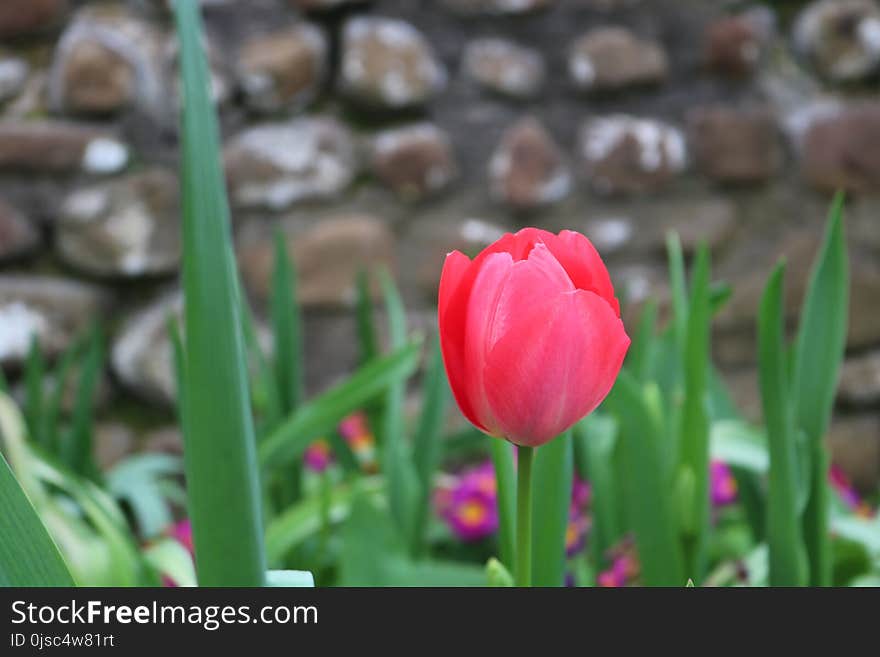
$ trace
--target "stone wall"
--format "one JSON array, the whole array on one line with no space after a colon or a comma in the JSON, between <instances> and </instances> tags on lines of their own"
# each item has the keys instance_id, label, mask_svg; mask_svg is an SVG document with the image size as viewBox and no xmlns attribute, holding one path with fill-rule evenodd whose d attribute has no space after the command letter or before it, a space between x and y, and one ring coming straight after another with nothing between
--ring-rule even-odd
<instances>
[{"instance_id":1,"label":"stone wall","mask_svg":"<svg viewBox=\"0 0 880 657\"><path fill-rule=\"evenodd\" d=\"M350 368L355 357L351 311L353 273L366 264L387 263L395 270L416 326L430 327L441 260L450 249L477 250L505 230L525 225L583 230L606 256L617 286L634 309L649 294L665 298L664 233L678 230L689 253L701 239L711 244L715 274L735 285L735 295L717 322L714 350L738 398L753 413L759 413L754 376L754 315L765 278L780 253L789 257L788 314L795 319L832 191L850 190L847 228L854 270L849 350L831 442L837 459L864 489L876 485L880 468L880 180L880 5L870 0L758 3L676 0L204 0L214 94L220 107L239 260L245 284L258 310L265 306L273 230L279 225L289 237L306 308L309 388L319 389ZM180 253L176 166L178 93L173 30L163 1L2 0L0 14L0 360L13 378L35 331L48 352L56 355L96 316L106 320L112 356L103 397L109 423L121 408L161 409L173 394L164 317L181 306L175 287Z\"/></svg>"}]
</instances>

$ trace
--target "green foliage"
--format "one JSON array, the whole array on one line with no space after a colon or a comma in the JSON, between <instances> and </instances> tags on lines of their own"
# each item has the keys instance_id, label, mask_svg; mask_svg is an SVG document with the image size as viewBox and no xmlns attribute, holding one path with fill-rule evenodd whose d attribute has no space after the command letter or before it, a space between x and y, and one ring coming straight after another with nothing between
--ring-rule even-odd
<instances>
[{"instance_id":1,"label":"green foliage","mask_svg":"<svg viewBox=\"0 0 880 657\"><path fill-rule=\"evenodd\" d=\"M182 134L183 279L184 283L186 364L184 370L185 419L184 435L190 516L193 524L199 584L210 586L258 586L264 583L266 573L254 433L235 273L233 268L229 213L221 162L216 115L211 99L198 5L192 2L177 2L174 7L179 37L183 103Z\"/></svg>"},{"instance_id":2,"label":"green foliage","mask_svg":"<svg viewBox=\"0 0 880 657\"><path fill-rule=\"evenodd\" d=\"M562 586L564 582L566 559L565 539L568 522L574 469L572 435L569 431L536 450L533 478L532 512L533 520L532 547L532 585L537 586Z\"/></svg>"}]
</instances>

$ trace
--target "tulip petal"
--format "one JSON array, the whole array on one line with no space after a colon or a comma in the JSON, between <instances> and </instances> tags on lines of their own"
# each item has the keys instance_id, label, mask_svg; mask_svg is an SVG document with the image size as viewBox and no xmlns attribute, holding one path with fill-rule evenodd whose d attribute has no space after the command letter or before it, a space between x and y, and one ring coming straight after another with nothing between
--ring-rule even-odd
<instances>
[{"instance_id":1,"label":"tulip petal","mask_svg":"<svg viewBox=\"0 0 880 657\"><path fill-rule=\"evenodd\" d=\"M567 273L544 243L538 242L532 248L526 259L514 262L507 280L500 295L492 323L487 348L491 348L497 340L505 334L512 323L530 309L542 304L548 299L554 298L564 292L569 292L575 289Z\"/></svg>"},{"instance_id":2,"label":"tulip petal","mask_svg":"<svg viewBox=\"0 0 880 657\"><path fill-rule=\"evenodd\" d=\"M509 329L495 344L488 356L483 376L486 396L492 417L498 418L498 431L517 444L536 446L547 442L596 408L610 391L621 366L630 341L616 312L607 301L594 292L578 290L553 297L527 310L510 325Z\"/></svg>"},{"instance_id":3,"label":"tulip petal","mask_svg":"<svg viewBox=\"0 0 880 657\"><path fill-rule=\"evenodd\" d=\"M459 251L453 251L447 255L442 269L439 287L438 298L438 309L441 316L445 311L449 302L462 281L465 274L468 268L471 264L471 260Z\"/></svg>"},{"instance_id":4,"label":"tulip petal","mask_svg":"<svg viewBox=\"0 0 880 657\"><path fill-rule=\"evenodd\" d=\"M575 287L584 290L593 291L608 302L619 317L620 311L619 302L615 297L613 288L608 271L593 244L582 234L568 230L562 230L558 236L548 242L548 246L558 260L568 273Z\"/></svg>"},{"instance_id":5,"label":"tulip petal","mask_svg":"<svg viewBox=\"0 0 880 657\"><path fill-rule=\"evenodd\" d=\"M464 358L467 395L474 413L480 420L480 424L490 433L497 433L497 428L491 414L485 392L483 378L484 366L490 347L491 330L498 307L498 303L513 266L513 261L509 253L492 253L486 257L474 281L467 307L464 346Z\"/></svg>"}]
</instances>

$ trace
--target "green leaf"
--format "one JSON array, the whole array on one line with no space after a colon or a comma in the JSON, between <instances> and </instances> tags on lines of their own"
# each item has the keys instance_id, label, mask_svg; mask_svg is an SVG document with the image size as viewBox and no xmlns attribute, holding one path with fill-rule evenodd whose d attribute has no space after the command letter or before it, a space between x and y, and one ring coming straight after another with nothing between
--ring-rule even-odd
<instances>
[{"instance_id":1,"label":"green leaf","mask_svg":"<svg viewBox=\"0 0 880 657\"><path fill-rule=\"evenodd\" d=\"M825 586L831 584L831 552L828 531L829 503L826 481L829 458L823 439L829 423L846 342L849 298L849 267L842 221L844 194L838 194L833 203L823 243L813 268L802 311L795 348L792 390L796 427L804 432L807 439L810 459L809 500L803 519L804 538L809 559L811 586Z\"/></svg>"},{"instance_id":2,"label":"green leaf","mask_svg":"<svg viewBox=\"0 0 880 657\"><path fill-rule=\"evenodd\" d=\"M185 392L185 367L186 357L182 338L179 323L173 314L169 314L166 321L167 330L172 347L172 363L175 376L175 389L177 400L177 409L178 419L181 426L185 426L184 415L185 402L184 398Z\"/></svg>"},{"instance_id":3,"label":"green leaf","mask_svg":"<svg viewBox=\"0 0 880 657\"><path fill-rule=\"evenodd\" d=\"M707 381L709 369L709 340L711 316L709 294L710 272L708 248L703 244L698 251L694 268L690 304L688 311L684 357L685 393L679 442L680 462L677 482L688 481L692 496L688 502L692 506L686 510L683 540L686 574L698 582L702 581L706 565L705 547L710 523L709 484L709 424L707 408Z\"/></svg>"},{"instance_id":4,"label":"green leaf","mask_svg":"<svg viewBox=\"0 0 880 657\"><path fill-rule=\"evenodd\" d=\"M0 453L0 506L3 510L0 517L0 587L16 587L74 586L74 581L56 546L33 507L16 480L4 457Z\"/></svg>"},{"instance_id":5,"label":"green leaf","mask_svg":"<svg viewBox=\"0 0 880 657\"><path fill-rule=\"evenodd\" d=\"M183 491L174 478L181 475L183 468L179 457L170 454L144 453L129 456L115 465L106 474L107 491L130 508L137 528L141 536L148 539L158 536L173 520L173 512L169 495L173 490L180 495Z\"/></svg>"},{"instance_id":6,"label":"green leaf","mask_svg":"<svg viewBox=\"0 0 880 657\"><path fill-rule=\"evenodd\" d=\"M62 447L65 462L77 473L97 481L100 477L100 471L93 458L93 440L94 428L93 407L99 378L103 363L101 337L99 329L95 325L87 343L86 352L80 367L80 377L72 416L71 427Z\"/></svg>"},{"instance_id":7,"label":"green leaf","mask_svg":"<svg viewBox=\"0 0 880 657\"><path fill-rule=\"evenodd\" d=\"M722 420L712 423L710 434L710 450L712 459L723 461L731 466L741 468L760 475L766 474L769 468L769 458L766 438L764 434L746 423L738 420Z\"/></svg>"},{"instance_id":8,"label":"green leaf","mask_svg":"<svg viewBox=\"0 0 880 657\"><path fill-rule=\"evenodd\" d=\"M627 365L633 375L641 381L645 381L652 370L652 365L655 346L655 336L657 313L657 303L653 300L647 300L643 307L635 337L627 355Z\"/></svg>"},{"instance_id":9,"label":"green leaf","mask_svg":"<svg viewBox=\"0 0 880 657\"><path fill-rule=\"evenodd\" d=\"M280 396L284 415L290 414L302 401L304 396L303 370L302 329L296 295L295 270L291 265L283 232L277 230L275 238L275 258L270 302L275 349L275 375Z\"/></svg>"},{"instance_id":10,"label":"green leaf","mask_svg":"<svg viewBox=\"0 0 880 657\"><path fill-rule=\"evenodd\" d=\"M621 536L621 532L615 500L618 496L614 468L614 455L618 440L618 427L614 419L610 416L593 413L574 427L574 439L579 442L586 461L586 476L591 486L592 526L590 532L590 549L597 568L604 565L608 551Z\"/></svg>"},{"instance_id":11,"label":"green leaf","mask_svg":"<svg viewBox=\"0 0 880 657\"><path fill-rule=\"evenodd\" d=\"M493 557L488 560L486 567L486 578L490 587L498 587L505 588L514 586L514 579L512 575L503 564L497 559Z\"/></svg>"},{"instance_id":12,"label":"green leaf","mask_svg":"<svg viewBox=\"0 0 880 657\"><path fill-rule=\"evenodd\" d=\"M48 441L47 428L45 423L46 415L44 411L44 395L45 391L44 384L46 365L36 336L32 336L24 373L26 394L24 412L31 439L40 444L46 446Z\"/></svg>"},{"instance_id":13,"label":"green leaf","mask_svg":"<svg viewBox=\"0 0 880 657\"><path fill-rule=\"evenodd\" d=\"M432 346L431 358L423 383L423 392L422 409L414 444L413 460L419 483L419 503L416 511L414 535L415 547L414 552L417 556L424 550L426 539L425 534L431 507L434 485L434 475L439 463L441 451L441 433L444 423L449 394L439 340L435 339Z\"/></svg>"},{"instance_id":14,"label":"green leaf","mask_svg":"<svg viewBox=\"0 0 880 657\"><path fill-rule=\"evenodd\" d=\"M282 563L285 556L309 538L317 534L321 529L321 502L317 496L312 496L286 510L270 522L266 531L266 546L269 561L273 566ZM375 495L384 490L384 481L380 478L370 478L358 481L356 485L347 485L335 488L329 495L329 503L326 511L331 524L343 522L348 516L353 498L359 495Z\"/></svg>"},{"instance_id":15,"label":"green leaf","mask_svg":"<svg viewBox=\"0 0 880 657\"><path fill-rule=\"evenodd\" d=\"M230 230L230 219L219 145L216 112L211 99L198 2L176 2L175 11L179 38L183 104L182 137L183 276L185 297L185 329L186 341L184 445L190 512L193 525L199 583L206 586L261 586L265 579L261 502L245 357Z\"/></svg>"},{"instance_id":16,"label":"green leaf","mask_svg":"<svg viewBox=\"0 0 880 657\"><path fill-rule=\"evenodd\" d=\"M300 456L311 441L333 430L340 420L387 390L388 386L409 376L415 369L418 363L420 343L415 341L389 355L380 357L357 370L351 377L303 405L263 441L258 450L260 462L264 468L278 468L284 466Z\"/></svg>"},{"instance_id":17,"label":"green leaf","mask_svg":"<svg viewBox=\"0 0 880 657\"><path fill-rule=\"evenodd\" d=\"M169 538L165 538L150 544L144 551L144 556L147 562L156 572L170 578L178 587L195 587L197 582L193 560L188 550L179 541Z\"/></svg>"},{"instance_id":18,"label":"green leaf","mask_svg":"<svg viewBox=\"0 0 880 657\"><path fill-rule=\"evenodd\" d=\"M566 557L565 550L566 531L568 526L574 468L572 438L570 430L536 450L533 477L532 496L533 531L532 538L532 586L562 586L564 582Z\"/></svg>"},{"instance_id":19,"label":"green leaf","mask_svg":"<svg viewBox=\"0 0 880 657\"><path fill-rule=\"evenodd\" d=\"M313 573L306 571L283 570L271 570L267 572L266 583L268 587L305 588L313 588L315 585Z\"/></svg>"},{"instance_id":20,"label":"green leaf","mask_svg":"<svg viewBox=\"0 0 880 657\"><path fill-rule=\"evenodd\" d=\"M679 586L685 581L683 560L676 530L677 525L672 504L670 472L664 467L661 442L665 434L658 419L651 411L644 392L638 382L624 368L607 402L620 423L620 437L625 475L623 479L629 519L634 532L641 566L642 578L647 586Z\"/></svg>"},{"instance_id":21,"label":"green leaf","mask_svg":"<svg viewBox=\"0 0 880 657\"><path fill-rule=\"evenodd\" d=\"M424 587L485 586L487 582L484 568L454 562L430 561L414 561L407 557L402 537L395 529L387 509L379 507L370 497L359 495L354 499L349 517L343 530L342 550L339 569L339 583L343 586L416 586Z\"/></svg>"},{"instance_id":22,"label":"green leaf","mask_svg":"<svg viewBox=\"0 0 880 657\"><path fill-rule=\"evenodd\" d=\"M678 234L670 232L667 236L666 241L670 283L672 296L673 316L672 324L676 343L679 351L683 352L687 334L688 312L688 301L686 283L684 259L680 240Z\"/></svg>"},{"instance_id":23,"label":"green leaf","mask_svg":"<svg viewBox=\"0 0 880 657\"><path fill-rule=\"evenodd\" d=\"M771 275L762 297L758 322L759 365L761 394L769 448L769 469L767 527L770 583L775 586L800 586L806 584L806 568L803 543L798 521L795 440L785 357L783 301L784 263L780 263Z\"/></svg>"},{"instance_id":24,"label":"green leaf","mask_svg":"<svg viewBox=\"0 0 880 657\"><path fill-rule=\"evenodd\" d=\"M61 357L54 374L54 388L45 409L45 423L47 434L46 449L50 454L59 455L61 447L61 429L60 422L68 378L81 349L82 345L80 340L75 340L65 351Z\"/></svg>"},{"instance_id":25,"label":"green leaf","mask_svg":"<svg viewBox=\"0 0 880 657\"><path fill-rule=\"evenodd\" d=\"M516 527L516 480L514 464L514 447L504 439L491 438L489 443L496 480L497 500L499 521L498 540L501 559L503 563L512 568L514 564L515 550L514 546ZM480 433L481 438L485 440L484 434Z\"/></svg>"},{"instance_id":26,"label":"green leaf","mask_svg":"<svg viewBox=\"0 0 880 657\"><path fill-rule=\"evenodd\" d=\"M379 349L374 320L373 306L368 273L362 270L358 274L357 282L356 315L357 330L362 364L369 362L379 355Z\"/></svg>"},{"instance_id":27,"label":"green leaf","mask_svg":"<svg viewBox=\"0 0 880 657\"><path fill-rule=\"evenodd\" d=\"M399 378L391 383L386 390L382 427L382 456L381 460L383 471L388 480L388 489L390 511L403 535L412 541L419 487L417 474L410 457L404 434L404 406L406 387L406 378ZM400 349L405 345L407 332L405 311L399 293L389 272L383 268L380 272L380 281L384 297L389 331L389 342L392 349Z\"/></svg>"}]
</instances>

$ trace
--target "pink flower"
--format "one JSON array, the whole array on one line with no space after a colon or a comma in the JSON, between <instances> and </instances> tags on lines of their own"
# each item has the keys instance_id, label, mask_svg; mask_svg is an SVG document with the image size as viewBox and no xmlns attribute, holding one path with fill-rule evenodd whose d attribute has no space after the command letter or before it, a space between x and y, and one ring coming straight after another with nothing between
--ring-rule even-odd
<instances>
[{"instance_id":1,"label":"pink flower","mask_svg":"<svg viewBox=\"0 0 880 657\"><path fill-rule=\"evenodd\" d=\"M634 544L631 539L625 539L612 550L613 559L611 566L597 576L597 585L601 587L622 587L630 585L638 578L640 567L636 553Z\"/></svg>"},{"instance_id":2,"label":"pink flower","mask_svg":"<svg viewBox=\"0 0 880 657\"><path fill-rule=\"evenodd\" d=\"M836 491L847 508L848 508L857 515L868 518L873 517L873 511L867 502L863 500L855 488L851 483L845 472L838 466L833 464L829 470L829 480L832 486Z\"/></svg>"},{"instance_id":3,"label":"pink flower","mask_svg":"<svg viewBox=\"0 0 880 657\"><path fill-rule=\"evenodd\" d=\"M329 467L333 460L333 456L331 448L328 442L324 439L319 439L311 444L306 450L304 454L304 462L307 468L317 473L322 473Z\"/></svg>"},{"instance_id":4,"label":"pink flower","mask_svg":"<svg viewBox=\"0 0 880 657\"><path fill-rule=\"evenodd\" d=\"M168 532L170 537L182 544L193 556L194 552L194 547L191 523L189 519L184 519L172 525Z\"/></svg>"}]
</instances>

